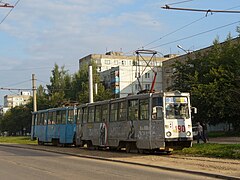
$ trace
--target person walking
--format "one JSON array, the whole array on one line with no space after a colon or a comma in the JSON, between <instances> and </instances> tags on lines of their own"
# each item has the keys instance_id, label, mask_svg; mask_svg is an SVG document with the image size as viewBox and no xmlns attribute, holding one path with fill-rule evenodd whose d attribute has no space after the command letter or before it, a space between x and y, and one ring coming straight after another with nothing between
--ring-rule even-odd
<instances>
[{"instance_id":1,"label":"person walking","mask_svg":"<svg viewBox=\"0 0 240 180\"><path fill-rule=\"evenodd\" d=\"M199 123L201 122L197 122L197 129L198 133L197 138L197 143L199 143L200 138L205 144L206 142L205 138L204 140L203 132L203 128L201 124Z\"/></svg>"},{"instance_id":2,"label":"person walking","mask_svg":"<svg viewBox=\"0 0 240 180\"><path fill-rule=\"evenodd\" d=\"M208 142L209 141L207 129L207 124L203 123L202 122L203 132L203 136L205 140L205 142Z\"/></svg>"}]
</instances>

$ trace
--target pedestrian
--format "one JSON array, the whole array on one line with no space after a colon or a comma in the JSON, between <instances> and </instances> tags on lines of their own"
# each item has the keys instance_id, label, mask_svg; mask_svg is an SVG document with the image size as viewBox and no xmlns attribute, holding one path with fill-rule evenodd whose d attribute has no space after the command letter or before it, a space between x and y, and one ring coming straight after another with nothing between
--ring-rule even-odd
<instances>
[{"instance_id":1,"label":"pedestrian","mask_svg":"<svg viewBox=\"0 0 240 180\"><path fill-rule=\"evenodd\" d=\"M205 143L206 142L203 136L203 128L200 123L201 122L197 122L197 129L198 133L197 138L197 142L198 144L200 139Z\"/></svg>"},{"instance_id":2,"label":"pedestrian","mask_svg":"<svg viewBox=\"0 0 240 180\"><path fill-rule=\"evenodd\" d=\"M205 142L208 142L209 141L207 129L207 124L203 123L202 122L203 132L203 136L205 140Z\"/></svg>"}]
</instances>

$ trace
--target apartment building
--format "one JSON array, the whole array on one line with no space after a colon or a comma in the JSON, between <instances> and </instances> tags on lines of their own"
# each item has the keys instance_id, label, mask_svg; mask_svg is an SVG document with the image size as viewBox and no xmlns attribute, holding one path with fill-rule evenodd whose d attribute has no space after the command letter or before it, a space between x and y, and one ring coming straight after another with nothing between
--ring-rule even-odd
<instances>
[{"instance_id":1,"label":"apartment building","mask_svg":"<svg viewBox=\"0 0 240 180\"><path fill-rule=\"evenodd\" d=\"M7 108L13 108L17 106L24 105L26 105L30 100L31 95L30 92L22 92L18 95L8 95L4 96L4 107Z\"/></svg>"},{"instance_id":2,"label":"apartment building","mask_svg":"<svg viewBox=\"0 0 240 180\"><path fill-rule=\"evenodd\" d=\"M106 88L112 89L115 97L124 97L130 94L137 94L141 90L150 90L156 72L156 82L154 88L155 91L162 91L162 62L167 60L173 56L158 57L146 56L142 58L138 58L135 56L125 56L120 52L109 52L105 54L91 54L87 56L80 59L79 62L79 69L85 65L88 65L93 62L97 65L97 69L100 74L102 81Z\"/></svg>"}]
</instances>

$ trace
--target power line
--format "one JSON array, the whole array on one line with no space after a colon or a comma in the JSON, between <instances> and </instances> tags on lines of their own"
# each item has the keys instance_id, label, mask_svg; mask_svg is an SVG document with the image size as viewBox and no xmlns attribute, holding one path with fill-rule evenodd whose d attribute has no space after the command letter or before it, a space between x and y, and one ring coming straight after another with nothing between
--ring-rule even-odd
<instances>
[{"instance_id":1,"label":"power line","mask_svg":"<svg viewBox=\"0 0 240 180\"><path fill-rule=\"evenodd\" d=\"M1 90L9 90L7 91L15 90L22 91L26 90L27 91L31 91L33 89L21 88L7 88L3 87L1 88L0 89Z\"/></svg>"},{"instance_id":2,"label":"power line","mask_svg":"<svg viewBox=\"0 0 240 180\"><path fill-rule=\"evenodd\" d=\"M142 47L150 46L149 45L154 43L164 38L177 32L178 31L183 29L201 20L207 17L205 16L203 17L202 17L194 21L192 21L192 22L181 27L165 35L149 43Z\"/></svg>"},{"instance_id":3,"label":"power line","mask_svg":"<svg viewBox=\"0 0 240 180\"><path fill-rule=\"evenodd\" d=\"M205 16L203 17L202 17L189 23L190 24L187 24L169 33L155 40L154 40L147 44L141 47L143 48L150 45L151 44L152 44L164 38L177 32L195 23L202 20L203 19L209 16ZM227 10L228 10L240 7L240 5L226 9ZM187 1L182 1L185 2ZM174 4L176 3L171 3ZM213 15L212 13L211 15Z\"/></svg>"},{"instance_id":4,"label":"power line","mask_svg":"<svg viewBox=\"0 0 240 180\"><path fill-rule=\"evenodd\" d=\"M45 81L39 80L36 81L44 83L47 84L48 84L50 83Z\"/></svg>"},{"instance_id":5,"label":"power line","mask_svg":"<svg viewBox=\"0 0 240 180\"><path fill-rule=\"evenodd\" d=\"M0 24L1 25L6 19L10 14L12 12L13 8L12 8L1 21ZM17 1L13 7L16 7L20 0L17 0Z\"/></svg>"},{"instance_id":6,"label":"power line","mask_svg":"<svg viewBox=\"0 0 240 180\"><path fill-rule=\"evenodd\" d=\"M14 86L28 82L32 81L30 80L32 79L20 82L14 84L6 85L9 86Z\"/></svg>"},{"instance_id":7,"label":"power line","mask_svg":"<svg viewBox=\"0 0 240 180\"><path fill-rule=\"evenodd\" d=\"M177 8L171 7L168 5L166 5L160 8L166 9L169 10L167 9L174 10L179 10L186 11L201 12L206 12L206 16L208 13L214 13L212 12L219 13L240 13L240 11L236 11L224 10L217 10L205 9L201 9L185 8Z\"/></svg>"},{"instance_id":8,"label":"power line","mask_svg":"<svg viewBox=\"0 0 240 180\"><path fill-rule=\"evenodd\" d=\"M151 49L157 48L163 46L177 42L188 39L194 37L204 34L206 34L206 33L214 31L220 29L224 28L228 26L234 25L235 24L240 23L240 21L236 21L236 22L231 23L221 26L215 28L202 32L189 36L182 38L166 43L150 48Z\"/></svg>"},{"instance_id":9,"label":"power line","mask_svg":"<svg viewBox=\"0 0 240 180\"><path fill-rule=\"evenodd\" d=\"M184 0L186 1L182 1L169 4L167 5L172 5L184 3L192 1L195 1L193 0Z\"/></svg>"}]
</instances>

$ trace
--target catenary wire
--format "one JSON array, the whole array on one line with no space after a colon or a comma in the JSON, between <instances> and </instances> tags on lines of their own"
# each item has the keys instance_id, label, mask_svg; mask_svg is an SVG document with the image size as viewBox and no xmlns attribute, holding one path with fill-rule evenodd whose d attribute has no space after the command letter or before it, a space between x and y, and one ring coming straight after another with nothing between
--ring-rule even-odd
<instances>
[{"instance_id":1,"label":"catenary wire","mask_svg":"<svg viewBox=\"0 0 240 180\"><path fill-rule=\"evenodd\" d=\"M194 37L204 34L206 34L206 33L214 31L220 29L230 26L235 24L240 23L240 21L237 21L221 26L205 31L189 36L182 38L166 43L153 47L149 48L152 49L157 48L163 46L177 42L188 39Z\"/></svg>"},{"instance_id":2,"label":"catenary wire","mask_svg":"<svg viewBox=\"0 0 240 180\"><path fill-rule=\"evenodd\" d=\"M148 46L164 38L177 32L178 31L179 31L197 22L202 20L207 17L209 16L205 16L203 17L202 17L191 22L173 31L165 35L164 35L161 37L155 40L154 40L147 44L141 47L143 47L143 48ZM234 9L240 7L240 5L236 6L226 9L224 10L229 10ZM212 15L214 14L209 14Z\"/></svg>"},{"instance_id":3,"label":"catenary wire","mask_svg":"<svg viewBox=\"0 0 240 180\"><path fill-rule=\"evenodd\" d=\"M25 81L24 81L12 84L6 86L14 86L28 82L32 81L31 80L27 80Z\"/></svg>"},{"instance_id":4,"label":"catenary wire","mask_svg":"<svg viewBox=\"0 0 240 180\"><path fill-rule=\"evenodd\" d=\"M203 17L202 17L196 20L191 22L191 23L185 25L169 33L153 41L143 46L144 47L146 47L164 38L177 32L178 31L183 29L197 22L202 20L203 19L207 17L205 16Z\"/></svg>"},{"instance_id":5,"label":"catenary wire","mask_svg":"<svg viewBox=\"0 0 240 180\"><path fill-rule=\"evenodd\" d=\"M173 5L180 4L193 1L195 0L184 0L186 1L182 1L169 4L167 5Z\"/></svg>"},{"instance_id":6,"label":"catenary wire","mask_svg":"<svg viewBox=\"0 0 240 180\"><path fill-rule=\"evenodd\" d=\"M2 20L1 19L0 25L3 23L13 10L13 8L10 9L10 10ZM17 1L14 5L15 8L17 5L20 1L21 0L17 0Z\"/></svg>"}]
</instances>

